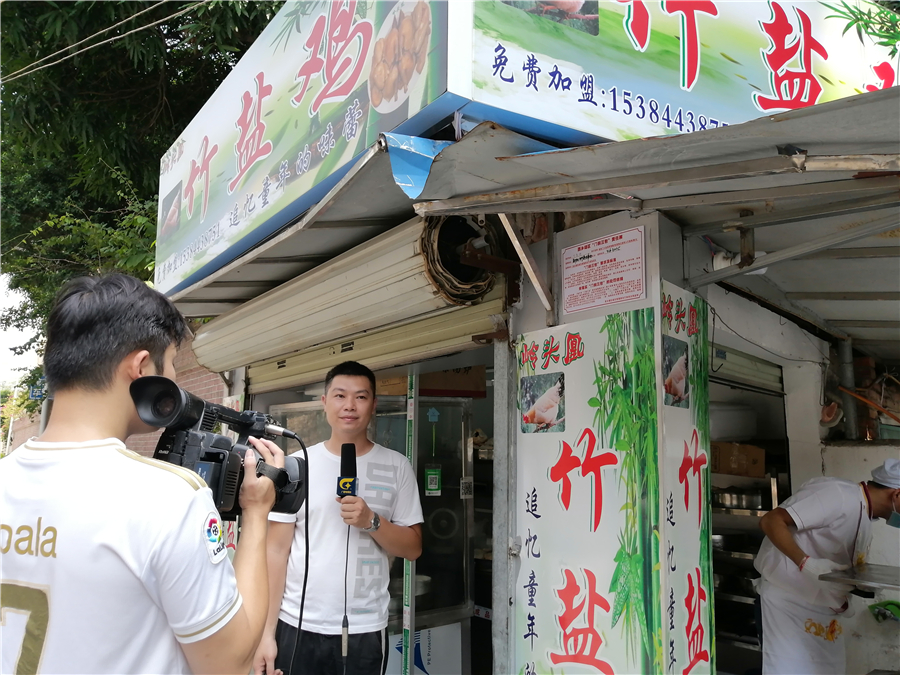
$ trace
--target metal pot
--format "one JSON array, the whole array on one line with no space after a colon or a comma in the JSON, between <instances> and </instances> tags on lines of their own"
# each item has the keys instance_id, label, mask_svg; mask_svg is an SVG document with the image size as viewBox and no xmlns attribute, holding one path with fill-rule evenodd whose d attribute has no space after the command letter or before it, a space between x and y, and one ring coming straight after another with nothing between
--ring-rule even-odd
<instances>
[{"instance_id":1,"label":"metal pot","mask_svg":"<svg viewBox=\"0 0 900 675\"><path fill-rule=\"evenodd\" d=\"M752 510L758 510L762 508L762 494L760 490L748 490L739 495L740 508Z\"/></svg>"}]
</instances>

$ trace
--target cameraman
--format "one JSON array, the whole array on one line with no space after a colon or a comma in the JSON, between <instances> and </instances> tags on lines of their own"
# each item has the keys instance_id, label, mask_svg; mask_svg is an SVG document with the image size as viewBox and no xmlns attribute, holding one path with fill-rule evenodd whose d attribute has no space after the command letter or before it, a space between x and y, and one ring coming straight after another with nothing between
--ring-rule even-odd
<instances>
[{"instance_id":1,"label":"cameraman","mask_svg":"<svg viewBox=\"0 0 900 675\"><path fill-rule=\"evenodd\" d=\"M174 352L189 331L183 317L167 298L133 277L117 275L72 280L61 289L48 321L44 372L55 403L47 428L39 438L29 440L0 462L0 543L4 621L0 668L3 673L249 673L269 607L265 547L268 513L274 502L274 486L269 478L257 478L252 451L247 453L239 501L243 509L241 540L232 566L223 543L223 528L208 487L196 473L129 452L123 441L133 434L154 431L139 419L128 388L135 379L152 374L174 378ZM251 443L267 462L282 468L284 453L271 442L252 438Z\"/></svg>"},{"instance_id":2,"label":"cameraman","mask_svg":"<svg viewBox=\"0 0 900 675\"><path fill-rule=\"evenodd\" d=\"M366 433L376 409L375 376L369 368L350 360L334 367L326 376L322 402L331 433L330 439L309 448L309 574L302 626L298 626L305 564L305 510L295 514L272 513L269 517L268 556L271 595L267 624L254 664L255 675L278 675L278 670L291 675L384 675L389 651L387 646L389 555L415 560L422 553L422 510L413 469L404 455L370 441ZM335 497L335 489L340 471L343 444L355 444L358 482L357 496ZM346 668L342 662L342 618L346 612L349 619L349 641ZM298 628L301 632L298 649L294 653Z\"/></svg>"}]
</instances>

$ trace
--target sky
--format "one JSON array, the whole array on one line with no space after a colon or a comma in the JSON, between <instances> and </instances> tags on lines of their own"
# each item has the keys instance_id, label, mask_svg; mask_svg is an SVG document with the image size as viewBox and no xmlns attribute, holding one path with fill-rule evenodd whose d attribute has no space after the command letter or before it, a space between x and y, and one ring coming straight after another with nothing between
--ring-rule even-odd
<instances>
[{"instance_id":1,"label":"sky","mask_svg":"<svg viewBox=\"0 0 900 675\"><path fill-rule=\"evenodd\" d=\"M31 332L11 329L0 333L0 383L14 384L24 373L15 369L37 365L39 360L37 354L33 352L20 356L14 355L10 348L24 343L32 336ZM23 295L17 291L10 291L8 288L6 275L0 275L0 310L16 306L22 302Z\"/></svg>"}]
</instances>

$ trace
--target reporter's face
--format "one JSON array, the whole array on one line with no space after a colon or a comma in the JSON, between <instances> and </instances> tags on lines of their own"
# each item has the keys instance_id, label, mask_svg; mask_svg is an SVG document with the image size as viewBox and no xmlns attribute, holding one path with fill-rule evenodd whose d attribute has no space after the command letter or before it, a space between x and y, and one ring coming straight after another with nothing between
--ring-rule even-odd
<instances>
[{"instance_id":1,"label":"reporter's face","mask_svg":"<svg viewBox=\"0 0 900 675\"><path fill-rule=\"evenodd\" d=\"M339 431L344 434L364 434L374 413L376 401L368 378L363 376L349 376L339 375L334 378L325 394L322 398L325 410L326 418L333 431Z\"/></svg>"}]
</instances>

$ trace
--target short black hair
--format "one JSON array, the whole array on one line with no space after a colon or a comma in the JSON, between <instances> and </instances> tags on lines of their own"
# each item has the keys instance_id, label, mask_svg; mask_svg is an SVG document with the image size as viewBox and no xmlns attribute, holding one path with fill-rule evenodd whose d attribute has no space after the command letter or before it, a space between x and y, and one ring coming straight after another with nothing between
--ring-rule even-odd
<instances>
[{"instance_id":1,"label":"short black hair","mask_svg":"<svg viewBox=\"0 0 900 675\"><path fill-rule=\"evenodd\" d=\"M376 381L374 373L367 367L355 361L346 361L334 367L326 374L325 385L325 391L327 392L333 380L337 376L344 376L365 377L369 380L372 390L372 396L376 397Z\"/></svg>"},{"instance_id":2,"label":"short black hair","mask_svg":"<svg viewBox=\"0 0 900 675\"><path fill-rule=\"evenodd\" d=\"M111 386L116 370L123 359L133 351L145 349L150 353L158 373L163 374L165 351L172 344L179 346L189 332L185 319L170 300L138 279L122 274L109 274L103 276L74 278L65 284L57 296L48 320L44 364L44 372L49 390L53 392L77 388L99 391Z\"/></svg>"}]
</instances>

